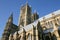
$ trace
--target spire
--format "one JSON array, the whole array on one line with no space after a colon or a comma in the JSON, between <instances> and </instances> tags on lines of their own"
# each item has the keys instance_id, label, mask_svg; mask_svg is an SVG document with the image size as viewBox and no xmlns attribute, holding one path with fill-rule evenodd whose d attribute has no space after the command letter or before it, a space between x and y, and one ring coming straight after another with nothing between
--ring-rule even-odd
<instances>
[{"instance_id":1,"label":"spire","mask_svg":"<svg viewBox=\"0 0 60 40\"><path fill-rule=\"evenodd\" d=\"M36 10L34 10L33 16L31 17L33 17L32 21L34 21L38 19L39 17L39 15L38 15Z\"/></svg>"},{"instance_id":2,"label":"spire","mask_svg":"<svg viewBox=\"0 0 60 40\"><path fill-rule=\"evenodd\" d=\"M37 13L36 9L35 11L34 9L34 13Z\"/></svg>"},{"instance_id":3,"label":"spire","mask_svg":"<svg viewBox=\"0 0 60 40\"><path fill-rule=\"evenodd\" d=\"M12 12L9 18L9 19L13 19L13 12Z\"/></svg>"},{"instance_id":4,"label":"spire","mask_svg":"<svg viewBox=\"0 0 60 40\"><path fill-rule=\"evenodd\" d=\"M34 10L34 15L38 15L36 10Z\"/></svg>"},{"instance_id":5,"label":"spire","mask_svg":"<svg viewBox=\"0 0 60 40\"><path fill-rule=\"evenodd\" d=\"M38 21L37 26L40 26L40 21Z\"/></svg>"},{"instance_id":6,"label":"spire","mask_svg":"<svg viewBox=\"0 0 60 40\"><path fill-rule=\"evenodd\" d=\"M8 22L13 22L13 12L12 12L8 20Z\"/></svg>"},{"instance_id":7,"label":"spire","mask_svg":"<svg viewBox=\"0 0 60 40\"><path fill-rule=\"evenodd\" d=\"M26 0L26 4L28 4L28 0Z\"/></svg>"},{"instance_id":8,"label":"spire","mask_svg":"<svg viewBox=\"0 0 60 40\"><path fill-rule=\"evenodd\" d=\"M26 1L26 6L29 7L30 7L28 3L28 1Z\"/></svg>"}]
</instances>

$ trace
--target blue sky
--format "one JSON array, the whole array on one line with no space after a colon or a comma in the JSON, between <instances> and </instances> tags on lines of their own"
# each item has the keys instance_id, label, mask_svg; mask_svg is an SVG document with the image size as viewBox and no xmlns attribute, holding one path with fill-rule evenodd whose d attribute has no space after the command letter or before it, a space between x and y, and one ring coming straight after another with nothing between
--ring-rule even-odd
<instances>
[{"instance_id":1,"label":"blue sky","mask_svg":"<svg viewBox=\"0 0 60 40\"><path fill-rule=\"evenodd\" d=\"M23 6L26 2L26 0L0 0L0 37L1 37L4 29L7 21L11 13L12 12L13 12L14 22L13 20L14 24L18 25L18 20L20 13L20 8L22 4ZM39 17L41 17L48 14L52 12L60 9L60 0L28 0L28 4L31 5L32 11L33 13L35 9L38 13L39 15Z\"/></svg>"}]
</instances>

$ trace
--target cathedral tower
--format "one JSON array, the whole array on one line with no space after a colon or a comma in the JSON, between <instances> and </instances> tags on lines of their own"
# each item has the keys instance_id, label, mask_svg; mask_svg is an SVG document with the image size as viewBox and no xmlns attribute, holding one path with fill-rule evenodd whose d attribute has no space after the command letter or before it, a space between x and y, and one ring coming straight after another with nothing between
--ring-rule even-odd
<instances>
[{"instance_id":1,"label":"cathedral tower","mask_svg":"<svg viewBox=\"0 0 60 40\"><path fill-rule=\"evenodd\" d=\"M12 13L7 22L3 33L2 36L2 40L8 40L11 33L13 33L17 31L18 30L18 26L14 24L13 23L13 13Z\"/></svg>"},{"instance_id":2,"label":"cathedral tower","mask_svg":"<svg viewBox=\"0 0 60 40\"><path fill-rule=\"evenodd\" d=\"M32 18L32 22L33 22L39 18L39 14L38 16L37 12L34 12L32 15L31 20Z\"/></svg>"},{"instance_id":3,"label":"cathedral tower","mask_svg":"<svg viewBox=\"0 0 60 40\"><path fill-rule=\"evenodd\" d=\"M20 27L25 26L31 23L31 8L28 4L27 2L26 4L21 7L20 12L19 23L19 28L22 28Z\"/></svg>"},{"instance_id":4,"label":"cathedral tower","mask_svg":"<svg viewBox=\"0 0 60 40\"><path fill-rule=\"evenodd\" d=\"M13 15L12 13L8 20L6 24L6 26L4 30L4 32L2 36L2 40L8 40L9 39L10 31L10 27L12 26L13 20Z\"/></svg>"}]
</instances>

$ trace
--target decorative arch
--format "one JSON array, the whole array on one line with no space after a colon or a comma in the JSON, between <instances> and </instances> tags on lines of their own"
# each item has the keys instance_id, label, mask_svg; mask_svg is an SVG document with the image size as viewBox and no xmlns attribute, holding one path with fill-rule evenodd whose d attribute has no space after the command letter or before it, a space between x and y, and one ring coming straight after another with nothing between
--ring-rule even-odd
<instances>
[{"instance_id":1,"label":"decorative arch","mask_svg":"<svg viewBox=\"0 0 60 40\"><path fill-rule=\"evenodd\" d=\"M50 26L52 29L53 26L53 22L51 20L50 22Z\"/></svg>"},{"instance_id":2,"label":"decorative arch","mask_svg":"<svg viewBox=\"0 0 60 40\"><path fill-rule=\"evenodd\" d=\"M53 28L53 22L51 21L49 21L45 23L46 28L48 29L49 28Z\"/></svg>"}]
</instances>

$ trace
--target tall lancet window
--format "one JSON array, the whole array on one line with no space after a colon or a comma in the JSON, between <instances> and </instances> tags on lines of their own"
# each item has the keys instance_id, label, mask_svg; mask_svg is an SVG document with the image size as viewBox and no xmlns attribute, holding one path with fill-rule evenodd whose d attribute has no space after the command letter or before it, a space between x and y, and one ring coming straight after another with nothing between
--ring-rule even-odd
<instances>
[{"instance_id":1,"label":"tall lancet window","mask_svg":"<svg viewBox=\"0 0 60 40\"><path fill-rule=\"evenodd\" d=\"M49 28L47 21L45 24L46 28Z\"/></svg>"},{"instance_id":2,"label":"tall lancet window","mask_svg":"<svg viewBox=\"0 0 60 40\"><path fill-rule=\"evenodd\" d=\"M31 34L28 34L28 40L32 40L32 38Z\"/></svg>"},{"instance_id":3,"label":"tall lancet window","mask_svg":"<svg viewBox=\"0 0 60 40\"><path fill-rule=\"evenodd\" d=\"M51 28L53 28L53 24L51 20L50 23L51 24L49 24Z\"/></svg>"},{"instance_id":4,"label":"tall lancet window","mask_svg":"<svg viewBox=\"0 0 60 40\"><path fill-rule=\"evenodd\" d=\"M48 21L49 28L53 28L53 24L51 20L49 23Z\"/></svg>"},{"instance_id":5,"label":"tall lancet window","mask_svg":"<svg viewBox=\"0 0 60 40\"><path fill-rule=\"evenodd\" d=\"M22 37L20 37L20 40L22 40Z\"/></svg>"},{"instance_id":6,"label":"tall lancet window","mask_svg":"<svg viewBox=\"0 0 60 40\"><path fill-rule=\"evenodd\" d=\"M45 23L47 29L50 28L50 23L48 22Z\"/></svg>"},{"instance_id":7,"label":"tall lancet window","mask_svg":"<svg viewBox=\"0 0 60 40\"><path fill-rule=\"evenodd\" d=\"M58 18L57 20L58 24L60 24L60 20Z\"/></svg>"}]
</instances>

